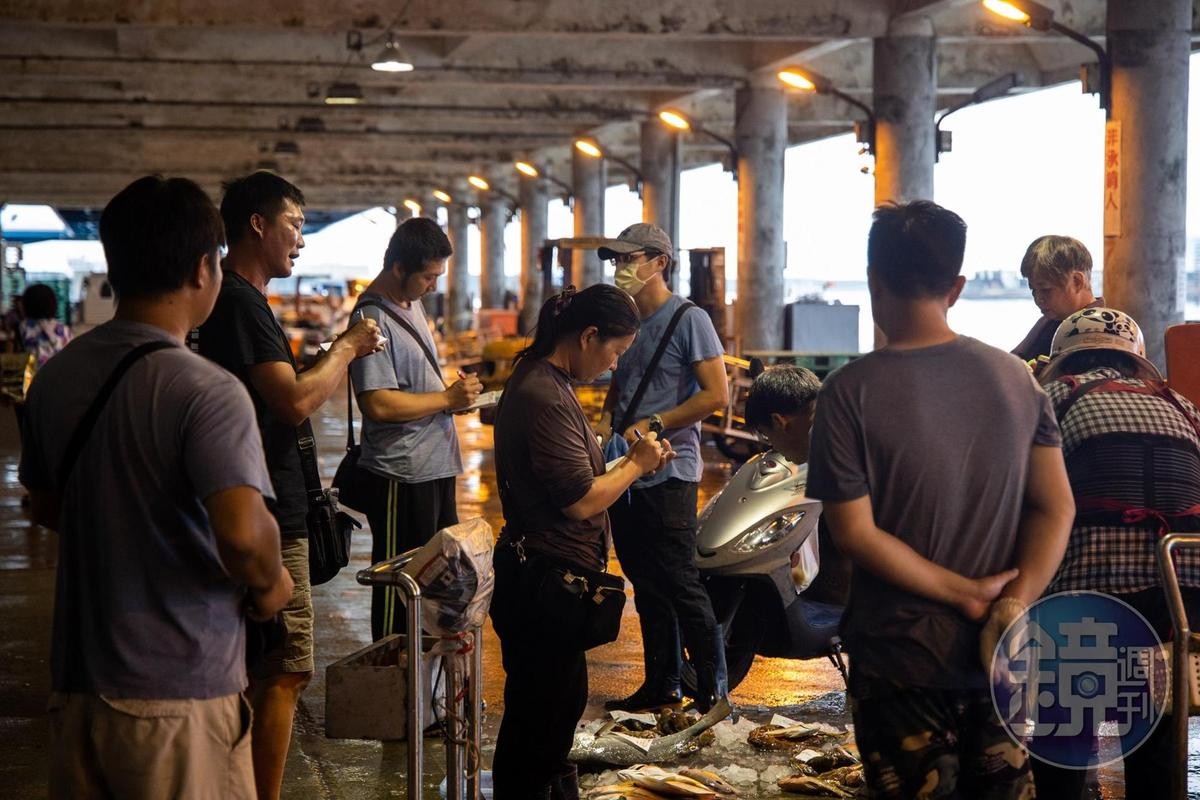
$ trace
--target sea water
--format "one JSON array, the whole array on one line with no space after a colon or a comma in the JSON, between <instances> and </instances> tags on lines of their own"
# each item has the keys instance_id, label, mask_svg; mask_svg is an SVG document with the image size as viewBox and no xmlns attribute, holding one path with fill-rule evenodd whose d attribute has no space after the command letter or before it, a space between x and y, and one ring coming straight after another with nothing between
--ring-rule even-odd
<instances>
[{"instance_id":1,"label":"sea water","mask_svg":"<svg viewBox=\"0 0 1200 800\"><path fill-rule=\"evenodd\" d=\"M957 332L1007 351L1017 346L1042 315L1031 299L1013 298L962 298L950 309L948 317L950 326ZM859 345L862 352L873 350L874 332L869 296L865 288L844 288L832 287L821 293L826 301L859 306ZM1187 320L1200 320L1200 305L1187 305L1185 315Z\"/></svg>"}]
</instances>

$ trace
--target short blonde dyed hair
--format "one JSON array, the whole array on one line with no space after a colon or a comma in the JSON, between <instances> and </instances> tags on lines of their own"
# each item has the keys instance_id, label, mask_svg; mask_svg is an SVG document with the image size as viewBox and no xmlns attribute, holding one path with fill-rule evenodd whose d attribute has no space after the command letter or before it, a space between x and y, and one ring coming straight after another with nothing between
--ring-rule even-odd
<instances>
[{"instance_id":1,"label":"short blonde dyed hair","mask_svg":"<svg viewBox=\"0 0 1200 800\"><path fill-rule=\"evenodd\" d=\"M1031 282L1037 278L1053 280L1057 284L1064 285L1073 271L1083 271L1090 287L1092 266L1092 258L1087 248L1078 240L1068 236L1046 235L1034 240L1028 247L1022 259L1020 267L1021 275Z\"/></svg>"}]
</instances>

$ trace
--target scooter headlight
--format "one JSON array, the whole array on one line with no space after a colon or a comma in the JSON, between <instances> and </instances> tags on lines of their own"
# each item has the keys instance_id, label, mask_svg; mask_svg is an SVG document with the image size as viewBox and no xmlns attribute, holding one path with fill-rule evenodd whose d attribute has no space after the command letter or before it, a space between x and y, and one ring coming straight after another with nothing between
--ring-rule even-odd
<instances>
[{"instance_id":1,"label":"scooter headlight","mask_svg":"<svg viewBox=\"0 0 1200 800\"><path fill-rule=\"evenodd\" d=\"M755 528L742 535L733 546L732 550L736 552L751 552L765 548L778 542L790 534L806 515L806 510L792 510L768 519Z\"/></svg>"}]
</instances>

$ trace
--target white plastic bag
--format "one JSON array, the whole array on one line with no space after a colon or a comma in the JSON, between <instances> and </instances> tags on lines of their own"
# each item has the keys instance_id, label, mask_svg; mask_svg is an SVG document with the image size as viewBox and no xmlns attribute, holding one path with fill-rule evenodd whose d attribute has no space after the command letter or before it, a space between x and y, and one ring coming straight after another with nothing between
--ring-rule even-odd
<instances>
[{"instance_id":1,"label":"white plastic bag","mask_svg":"<svg viewBox=\"0 0 1200 800\"><path fill-rule=\"evenodd\" d=\"M494 538L491 526L481 518L474 518L439 530L402 570L416 580L422 591L422 628L431 635L451 636L484 624L494 586L493 554Z\"/></svg>"}]
</instances>

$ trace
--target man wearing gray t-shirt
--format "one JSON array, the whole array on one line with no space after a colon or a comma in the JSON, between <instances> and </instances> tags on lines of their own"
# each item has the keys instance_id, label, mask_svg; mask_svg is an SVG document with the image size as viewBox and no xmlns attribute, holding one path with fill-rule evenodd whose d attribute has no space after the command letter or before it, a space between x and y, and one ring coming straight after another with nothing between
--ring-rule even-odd
<instances>
[{"instance_id":1,"label":"man wearing gray t-shirt","mask_svg":"<svg viewBox=\"0 0 1200 800\"><path fill-rule=\"evenodd\" d=\"M263 500L273 494L250 399L237 378L182 346L187 333L209 315L220 288L219 248L224 242L221 218L204 191L191 181L150 176L134 182L107 204L99 225L111 282L118 299L115 319L76 339L40 371L30 387L19 479L30 491L33 521L59 532L59 548L51 655L51 797L255 797L250 755L250 711L245 701L244 614L266 620L285 605L294 587L281 561L279 528Z\"/></svg>"},{"instance_id":2,"label":"man wearing gray t-shirt","mask_svg":"<svg viewBox=\"0 0 1200 800\"><path fill-rule=\"evenodd\" d=\"M383 269L364 291L352 316L352 322L362 317L376 320L387 342L383 351L351 363L352 382L363 414L362 449L358 463L373 499L367 513L373 539L373 561L378 562L425 543L440 529L456 522L455 477L464 471L452 414L472 405L482 386L472 374L448 383L444 381L420 298L434 290L452 252L449 240L436 222L427 218L412 218L397 227L385 252ZM396 608L396 592L389 587L375 587L372 602L372 631L374 640L404 630L404 614Z\"/></svg>"},{"instance_id":3,"label":"man wearing gray t-shirt","mask_svg":"<svg viewBox=\"0 0 1200 800\"><path fill-rule=\"evenodd\" d=\"M1045 590L1063 555L1074 512L1056 424L1047 398L1019 359L950 330L945 315L965 284L960 274L967 227L957 215L926 200L877 208L868 243L868 281L875 322L887 336L888 345L838 370L827 379L817 401L806 491L822 501L834 542L855 564L842 634L851 656L850 695L858 744L873 796L884 798L926 797L1026 798L1033 788L1026 752L1008 736L995 714L980 651Z\"/></svg>"}]
</instances>

